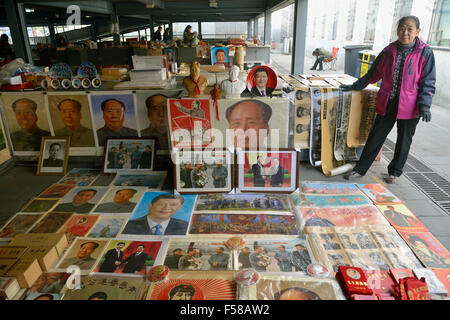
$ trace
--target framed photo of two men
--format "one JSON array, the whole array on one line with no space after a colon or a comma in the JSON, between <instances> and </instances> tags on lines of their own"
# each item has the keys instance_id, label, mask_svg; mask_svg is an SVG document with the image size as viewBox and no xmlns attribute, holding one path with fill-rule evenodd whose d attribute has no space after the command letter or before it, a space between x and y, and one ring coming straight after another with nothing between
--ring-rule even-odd
<instances>
[{"instance_id":1,"label":"framed photo of two men","mask_svg":"<svg viewBox=\"0 0 450 320\"><path fill-rule=\"evenodd\" d=\"M139 138L115 138L111 139L107 139L105 150L103 171L104 173L133 172L145 172L153 170L156 150L156 143L155 139Z\"/></svg>"},{"instance_id":2,"label":"framed photo of two men","mask_svg":"<svg viewBox=\"0 0 450 320\"><path fill-rule=\"evenodd\" d=\"M67 170L67 165L69 153L70 145L70 136L56 136L54 137L49 136L45 137L42 137L40 154L38 162L37 171L36 175L65 175Z\"/></svg>"},{"instance_id":3,"label":"framed photo of two men","mask_svg":"<svg viewBox=\"0 0 450 320\"><path fill-rule=\"evenodd\" d=\"M234 154L226 149L205 149L197 151L191 150L181 150L173 154L174 168L174 181L175 189L179 194L197 193L229 193L234 187Z\"/></svg>"},{"instance_id":4,"label":"framed photo of two men","mask_svg":"<svg viewBox=\"0 0 450 320\"><path fill-rule=\"evenodd\" d=\"M277 149L255 150L243 150L238 148L236 151L237 166L236 175L236 189L240 192L254 192L287 193L291 193L296 190L297 186L299 172L297 163L298 161L298 154L296 150L292 149Z\"/></svg>"}]
</instances>

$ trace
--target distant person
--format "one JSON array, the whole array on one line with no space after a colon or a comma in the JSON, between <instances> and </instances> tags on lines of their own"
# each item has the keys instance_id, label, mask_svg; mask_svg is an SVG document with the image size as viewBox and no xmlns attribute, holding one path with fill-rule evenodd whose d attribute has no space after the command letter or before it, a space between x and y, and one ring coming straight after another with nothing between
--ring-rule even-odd
<instances>
[{"instance_id":1,"label":"distant person","mask_svg":"<svg viewBox=\"0 0 450 320\"><path fill-rule=\"evenodd\" d=\"M116 147L111 147L110 152L109 150L107 158L108 162L107 167L109 169L119 168L119 151L118 153Z\"/></svg>"},{"instance_id":2,"label":"distant person","mask_svg":"<svg viewBox=\"0 0 450 320\"><path fill-rule=\"evenodd\" d=\"M139 165L140 160L143 152L139 150L139 146L137 145L136 145L134 150L131 155L131 169L137 169Z\"/></svg>"},{"instance_id":3,"label":"distant person","mask_svg":"<svg viewBox=\"0 0 450 320\"><path fill-rule=\"evenodd\" d=\"M64 127L55 131L56 136L71 136L70 143L70 147L87 147L95 145L94 138L92 130L85 127L81 124L82 115L81 110L82 106L80 102L76 100L70 99L63 99L58 105L58 109L60 112L61 119L64 124Z\"/></svg>"},{"instance_id":4,"label":"distant person","mask_svg":"<svg viewBox=\"0 0 450 320\"><path fill-rule=\"evenodd\" d=\"M145 149L141 154L139 161L140 170L141 169L151 169L152 167L152 150L150 146L146 144Z\"/></svg>"},{"instance_id":5,"label":"distant person","mask_svg":"<svg viewBox=\"0 0 450 320\"><path fill-rule=\"evenodd\" d=\"M65 39L62 35L58 34L56 34L55 37L55 43L56 47L67 47L67 44Z\"/></svg>"},{"instance_id":6,"label":"distant person","mask_svg":"<svg viewBox=\"0 0 450 320\"><path fill-rule=\"evenodd\" d=\"M317 66L318 64L319 66L318 72L319 71L323 71L323 60L326 59L331 59L333 56L333 54L323 48L317 48L313 51L312 55L317 58L313 66L310 70L316 70Z\"/></svg>"},{"instance_id":7,"label":"distant person","mask_svg":"<svg viewBox=\"0 0 450 320\"><path fill-rule=\"evenodd\" d=\"M167 43L171 40L170 37L170 28L166 28L163 35L163 40L166 44Z\"/></svg>"},{"instance_id":8,"label":"distant person","mask_svg":"<svg viewBox=\"0 0 450 320\"><path fill-rule=\"evenodd\" d=\"M152 40L153 41L160 41L162 40L162 36L161 31L162 33L162 28L160 25L157 30L154 34Z\"/></svg>"},{"instance_id":9,"label":"distant person","mask_svg":"<svg viewBox=\"0 0 450 320\"><path fill-rule=\"evenodd\" d=\"M388 175L385 179L386 183L391 184L403 173L403 168L407 160L416 127L420 120L427 122L431 121L430 109L435 92L436 74L436 68L434 54L430 46L422 41L419 37L420 29L420 20L415 16L407 16L400 19L397 26L397 32L398 40L387 46L377 57L366 75L359 79L351 85L341 85L341 90L361 90L370 84L382 80L380 89L377 94L376 107L377 116L359 160L353 170L344 175L345 179L355 178L364 176L369 169L378 154L393 126L397 123L397 137L394 156L387 169Z\"/></svg>"},{"instance_id":10,"label":"distant person","mask_svg":"<svg viewBox=\"0 0 450 320\"><path fill-rule=\"evenodd\" d=\"M14 59L15 58L12 47L9 43L9 39L8 35L4 34L3 33L0 37L0 59L4 59L5 61L5 63ZM1 60L0 62L1 64Z\"/></svg>"},{"instance_id":11,"label":"distant person","mask_svg":"<svg viewBox=\"0 0 450 320\"><path fill-rule=\"evenodd\" d=\"M197 34L197 32L192 32L192 27L191 25L187 25L183 33L183 44L190 46L194 45L198 43Z\"/></svg>"},{"instance_id":12,"label":"distant person","mask_svg":"<svg viewBox=\"0 0 450 320\"><path fill-rule=\"evenodd\" d=\"M27 98L22 98L13 102L12 107L18 124L20 128L18 131L12 132L11 137L15 151L39 151L40 149L42 136L50 136L50 132L40 129L37 124L38 118L36 113L37 109L37 105L35 101Z\"/></svg>"}]
</instances>

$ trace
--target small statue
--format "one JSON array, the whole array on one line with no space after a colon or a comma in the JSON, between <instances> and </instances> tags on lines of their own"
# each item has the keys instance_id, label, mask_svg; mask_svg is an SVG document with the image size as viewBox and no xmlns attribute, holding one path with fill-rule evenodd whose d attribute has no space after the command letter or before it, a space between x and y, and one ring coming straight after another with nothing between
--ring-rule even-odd
<instances>
[{"instance_id":1,"label":"small statue","mask_svg":"<svg viewBox=\"0 0 450 320\"><path fill-rule=\"evenodd\" d=\"M225 80L221 82L221 88L223 92L225 98L240 98L241 93L246 89L246 84L238 78L240 69L239 68L239 67L235 65L230 68L229 75L229 79Z\"/></svg>"},{"instance_id":2,"label":"small statue","mask_svg":"<svg viewBox=\"0 0 450 320\"><path fill-rule=\"evenodd\" d=\"M215 84L214 84L213 88L210 93L213 100L220 99L222 98L222 93L223 93L221 89L217 83Z\"/></svg>"},{"instance_id":3,"label":"small statue","mask_svg":"<svg viewBox=\"0 0 450 320\"><path fill-rule=\"evenodd\" d=\"M203 95L205 90L208 85L208 81L206 77L200 75L200 63L197 61L193 61L190 65L190 76L183 79L183 84L189 94L189 97L194 98Z\"/></svg>"}]
</instances>

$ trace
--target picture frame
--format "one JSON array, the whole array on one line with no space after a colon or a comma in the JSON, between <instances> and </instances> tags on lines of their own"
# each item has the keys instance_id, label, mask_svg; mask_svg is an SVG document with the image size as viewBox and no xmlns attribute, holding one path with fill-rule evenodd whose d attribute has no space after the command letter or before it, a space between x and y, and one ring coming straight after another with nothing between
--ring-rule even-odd
<instances>
[{"instance_id":1,"label":"picture frame","mask_svg":"<svg viewBox=\"0 0 450 320\"><path fill-rule=\"evenodd\" d=\"M214 65L219 65L221 64L228 68L230 64L229 53L229 48L227 47L211 47L211 64Z\"/></svg>"},{"instance_id":2,"label":"picture frame","mask_svg":"<svg viewBox=\"0 0 450 320\"><path fill-rule=\"evenodd\" d=\"M136 172L144 172L153 170L156 151L156 140L151 138L111 138L107 140L104 154L103 173ZM125 148L125 153L121 151ZM137 157L141 157L138 160Z\"/></svg>"},{"instance_id":3,"label":"picture frame","mask_svg":"<svg viewBox=\"0 0 450 320\"><path fill-rule=\"evenodd\" d=\"M294 192L297 188L299 170L297 165L299 157L297 151L293 149L283 148L276 150L269 149L263 150L245 150L237 148L236 151L236 192L249 192L290 193ZM265 169L262 173L260 169Z\"/></svg>"},{"instance_id":4,"label":"picture frame","mask_svg":"<svg viewBox=\"0 0 450 320\"><path fill-rule=\"evenodd\" d=\"M207 150L203 149L202 151L180 150L174 154L174 161L173 172L175 191L181 194L186 194L225 193L229 193L234 189L235 177L234 153L226 149L214 150ZM219 166L219 160L222 165Z\"/></svg>"},{"instance_id":5,"label":"picture frame","mask_svg":"<svg viewBox=\"0 0 450 320\"><path fill-rule=\"evenodd\" d=\"M42 137L41 144L40 152L37 169L36 175L66 175L69 154L70 146L70 136L46 136ZM63 159L60 158L63 156Z\"/></svg>"}]
</instances>

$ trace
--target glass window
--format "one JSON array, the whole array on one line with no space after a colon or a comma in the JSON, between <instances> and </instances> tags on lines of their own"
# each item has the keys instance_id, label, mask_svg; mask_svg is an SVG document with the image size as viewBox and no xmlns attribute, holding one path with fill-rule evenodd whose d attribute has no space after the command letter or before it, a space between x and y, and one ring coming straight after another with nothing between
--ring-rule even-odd
<instances>
[{"instance_id":1,"label":"glass window","mask_svg":"<svg viewBox=\"0 0 450 320\"><path fill-rule=\"evenodd\" d=\"M136 31L132 31L134 32L131 32L123 34L124 39L126 40L130 38L138 38L138 32Z\"/></svg>"},{"instance_id":2,"label":"glass window","mask_svg":"<svg viewBox=\"0 0 450 320\"><path fill-rule=\"evenodd\" d=\"M181 38L183 37L184 29L189 25L193 26L192 27L191 32L198 32L198 23L196 22L182 22L180 23L173 23L173 34L174 38L176 37Z\"/></svg>"},{"instance_id":3,"label":"glass window","mask_svg":"<svg viewBox=\"0 0 450 320\"><path fill-rule=\"evenodd\" d=\"M218 39L238 38L242 35L246 35L248 30L247 31L248 23L246 22L202 22L202 38L205 39L211 38Z\"/></svg>"},{"instance_id":4,"label":"glass window","mask_svg":"<svg viewBox=\"0 0 450 320\"><path fill-rule=\"evenodd\" d=\"M264 16L261 17L257 19L258 29L258 33L257 35L262 43L264 40Z\"/></svg>"},{"instance_id":5,"label":"glass window","mask_svg":"<svg viewBox=\"0 0 450 320\"><path fill-rule=\"evenodd\" d=\"M353 37L353 32L355 23L356 7L356 0L351 0L348 14L348 18L346 36L346 40L348 41L352 41Z\"/></svg>"},{"instance_id":6,"label":"glass window","mask_svg":"<svg viewBox=\"0 0 450 320\"><path fill-rule=\"evenodd\" d=\"M430 35L429 36L429 43L432 45L439 46L450 47L450 0L438 0L435 5Z\"/></svg>"},{"instance_id":7,"label":"glass window","mask_svg":"<svg viewBox=\"0 0 450 320\"><path fill-rule=\"evenodd\" d=\"M397 25L400 18L411 14L412 4L413 4L413 0L396 0L393 20L392 27L391 36L390 40L394 42L397 38Z\"/></svg>"},{"instance_id":8,"label":"glass window","mask_svg":"<svg viewBox=\"0 0 450 320\"><path fill-rule=\"evenodd\" d=\"M375 32L377 20L378 11L379 7L379 0L369 0L368 12L367 17L367 21L365 33L364 41L373 42L375 37Z\"/></svg>"}]
</instances>

